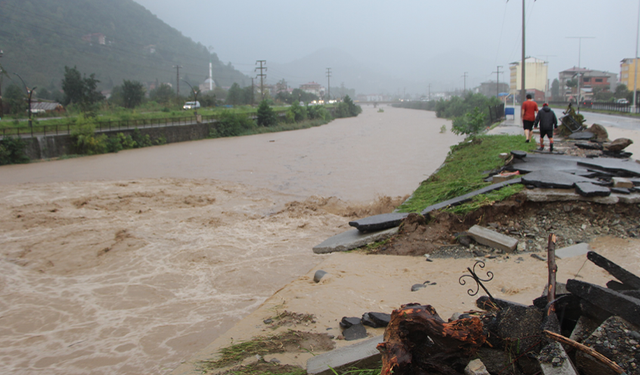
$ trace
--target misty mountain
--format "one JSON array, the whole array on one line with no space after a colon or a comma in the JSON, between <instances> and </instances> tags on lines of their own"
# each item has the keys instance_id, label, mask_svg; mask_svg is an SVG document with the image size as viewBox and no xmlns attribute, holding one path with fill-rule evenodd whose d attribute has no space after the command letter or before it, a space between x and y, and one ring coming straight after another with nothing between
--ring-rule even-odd
<instances>
[{"instance_id":1,"label":"misty mountain","mask_svg":"<svg viewBox=\"0 0 640 375\"><path fill-rule=\"evenodd\" d=\"M464 74L467 73L466 86L467 89L479 86L480 83L492 80L496 81L496 74L497 66L489 59L480 56L476 56L461 50L451 50L446 52L408 66L407 73L416 78L414 82L422 87L431 84L431 91L451 91L455 89L463 89L464 85ZM506 73L500 75L500 82L509 82L509 66L502 66L500 71Z\"/></svg>"},{"instance_id":2,"label":"misty mountain","mask_svg":"<svg viewBox=\"0 0 640 375\"><path fill-rule=\"evenodd\" d=\"M400 66L383 66L374 62L364 62L360 61L347 52L333 48L319 50L300 59L287 63L278 63L268 62L268 81L272 84L284 78L290 86L295 88L300 84L314 81L327 86L327 68L331 68L331 87L337 87L343 83L346 88L354 88L358 94L426 94L431 84L431 92L461 90L464 86L463 73L467 72L467 89L471 89L483 82L496 79L496 66L488 59L472 55L463 51L450 51L433 57L427 60L406 61ZM500 69L507 72L500 77L501 82L508 82L508 66Z\"/></svg>"},{"instance_id":3,"label":"misty mountain","mask_svg":"<svg viewBox=\"0 0 640 375\"><path fill-rule=\"evenodd\" d=\"M268 79L270 83L274 83L282 79L286 80L289 86L296 88L298 85L312 81L319 83L326 87L328 83L327 76L327 68L331 68L331 87L339 87L342 83L347 88L355 89L358 94L395 93L395 90L401 88L404 81L394 76L391 72L379 67L359 61L348 53L336 48L325 48L311 54L288 63L276 63L268 62Z\"/></svg>"},{"instance_id":4,"label":"misty mountain","mask_svg":"<svg viewBox=\"0 0 640 375\"><path fill-rule=\"evenodd\" d=\"M80 72L87 74L95 73L102 89L121 84L123 79L134 80L148 84L158 82L176 83L176 66L181 66L179 77L197 85L209 76L209 60L213 65L213 78L219 86L230 86L234 81L244 85L251 80L229 65L225 65L203 45L196 43L162 21L143 7L131 0L0 0L0 50L5 51L0 63L10 75L3 78L5 87L9 81L20 82L13 73L19 74L29 86L37 86L50 89L59 88L65 66L76 66Z\"/></svg>"}]
</instances>

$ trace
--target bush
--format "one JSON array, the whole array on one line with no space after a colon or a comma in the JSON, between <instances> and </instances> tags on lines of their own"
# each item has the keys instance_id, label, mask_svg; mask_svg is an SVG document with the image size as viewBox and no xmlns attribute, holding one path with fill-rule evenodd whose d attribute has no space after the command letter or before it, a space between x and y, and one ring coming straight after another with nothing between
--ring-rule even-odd
<instances>
[{"instance_id":1,"label":"bush","mask_svg":"<svg viewBox=\"0 0 640 375\"><path fill-rule=\"evenodd\" d=\"M258 126L263 126L267 127L276 125L278 121L277 116L273 110L269 105L265 99L260 104L260 105L257 111L257 122Z\"/></svg>"},{"instance_id":2,"label":"bush","mask_svg":"<svg viewBox=\"0 0 640 375\"><path fill-rule=\"evenodd\" d=\"M139 148L148 147L152 145L152 142L149 135L148 134L142 135L139 129L135 128L131 137L134 142L133 148Z\"/></svg>"},{"instance_id":3,"label":"bush","mask_svg":"<svg viewBox=\"0 0 640 375\"><path fill-rule=\"evenodd\" d=\"M486 124L486 118L484 113L480 111L478 107L475 107L472 111L460 117L456 117L453 121L451 131L457 135L463 134L468 135L474 136L481 132L485 128Z\"/></svg>"},{"instance_id":4,"label":"bush","mask_svg":"<svg viewBox=\"0 0 640 375\"><path fill-rule=\"evenodd\" d=\"M210 137L228 137L241 135L246 131L256 127L255 121L250 118L245 114L237 114L227 111L222 111L214 127L210 132Z\"/></svg>"},{"instance_id":5,"label":"bush","mask_svg":"<svg viewBox=\"0 0 640 375\"><path fill-rule=\"evenodd\" d=\"M308 115L306 107L301 106L298 102L294 101L289 108L286 115L286 119L290 122L300 122L306 120Z\"/></svg>"},{"instance_id":6,"label":"bush","mask_svg":"<svg viewBox=\"0 0 640 375\"><path fill-rule=\"evenodd\" d=\"M0 165L13 164L19 164L28 163L29 159L25 153L26 142L20 138L5 137L4 139L0 140Z\"/></svg>"},{"instance_id":7,"label":"bush","mask_svg":"<svg viewBox=\"0 0 640 375\"><path fill-rule=\"evenodd\" d=\"M98 136L95 135L95 119L92 117L85 117L83 114L77 117L75 126L71 133L71 136L74 141L76 149L76 153L90 155L101 154L107 152L107 143L108 139L106 135L103 134Z\"/></svg>"},{"instance_id":8,"label":"bush","mask_svg":"<svg viewBox=\"0 0 640 375\"><path fill-rule=\"evenodd\" d=\"M362 112L362 107L355 105L351 99L348 95L342 100L344 101L340 103L336 106L335 113L335 118L354 117L358 115L358 114Z\"/></svg>"}]
</instances>

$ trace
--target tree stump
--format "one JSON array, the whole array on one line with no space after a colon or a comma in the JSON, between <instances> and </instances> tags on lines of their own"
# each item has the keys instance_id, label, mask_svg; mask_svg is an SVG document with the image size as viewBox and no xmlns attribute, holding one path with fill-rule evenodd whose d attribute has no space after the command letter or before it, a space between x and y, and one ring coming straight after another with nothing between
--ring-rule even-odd
<instances>
[{"instance_id":1,"label":"tree stump","mask_svg":"<svg viewBox=\"0 0 640 375\"><path fill-rule=\"evenodd\" d=\"M481 320L476 317L461 319L450 322L446 322L440 318L435 309L431 305L407 304L392 313L390 322L385 331L384 342L379 344L377 348L382 354L382 361L383 365L381 375L447 374L459 374L469 362L460 360L473 356L480 347L486 340Z\"/></svg>"}]
</instances>

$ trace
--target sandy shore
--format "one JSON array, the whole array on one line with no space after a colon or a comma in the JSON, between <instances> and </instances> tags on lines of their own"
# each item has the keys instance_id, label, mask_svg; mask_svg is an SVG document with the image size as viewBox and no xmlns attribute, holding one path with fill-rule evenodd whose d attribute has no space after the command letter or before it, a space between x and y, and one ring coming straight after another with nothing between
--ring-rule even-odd
<instances>
[{"instance_id":1,"label":"sandy shore","mask_svg":"<svg viewBox=\"0 0 640 375\"><path fill-rule=\"evenodd\" d=\"M345 316L359 317L365 312L382 312L389 313L403 304L415 302L434 306L442 318L446 319L456 312L476 310L475 301L482 294L482 290L475 298L467 294L470 284L463 286L458 282L461 275L465 274L466 267L473 267L475 259L436 259L427 263L423 257L371 256L354 253L336 253L331 255L305 276L293 281L270 298L254 312L174 371L173 375L198 374L198 361L217 358L217 352L220 348L259 336L269 335L279 331L273 331L262 322L285 310L298 313L314 314L317 324L281 328L332 334L337 337L340 333L339 321ZM526 254L520 254L494 259L487 259L484 271L492 271L496 277L486 285L494 297L531 305L533 299L542 295L547 281L547 264ZM640 241L602 237L590 243L591 249L636 273L640 273ZM562 283L571 277L601 285L612 279L610 275L587 260L585 256L557 260L558 269L557 280ZM306 367L306 361L317 353L271 354L264 359L276 358L284 363ZM411 293L411 285L427 281L437 283ZM318 283L313 282L313 275L319 268L329 273ZM367 327L368 335L373 336L383 334L384 329ZM354 341L336 340L338 347L349 345ZM479 272L479 276L485 276L484 272Z\"/></svg>"}]
</instances>

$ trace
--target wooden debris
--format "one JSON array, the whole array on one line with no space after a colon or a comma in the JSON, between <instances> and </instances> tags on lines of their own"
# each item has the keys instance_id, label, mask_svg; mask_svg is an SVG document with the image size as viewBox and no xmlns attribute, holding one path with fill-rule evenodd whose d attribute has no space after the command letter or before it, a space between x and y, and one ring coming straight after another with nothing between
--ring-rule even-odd
<instances>
[{"instance_id":1,"label":"wooden debris","mask_svg":"<svg viewBox=\"0 0 640 375\"><path fill-rule=\"evenodd\" d=\"M430 305L408 304L392 312L390 323L384 333L384 342L378 345L378 349L382 354L382 368L381 375L404 375L437 372L443 374L459 374L451 366L452 362L472 356L486 340L481 320L476 317L461 319L448 323L441 319L434 308Z\"/></svg>"},{"instance_id":2,"label":"wooden debris","mask_svg":"<svg viewBox=\"0 0 640 375\"><path fill-rule=\"evenodd\" d=\"M589 347L572 340L563 336L546 330L544 330L545 335L554 340L571 346L588 354L592 356L600 361L605 364L618 374L623 374L624 370L614 362L608 359L608 358Z\"/></svg>"},{"instance_id":3,"label":"wooden debris","mask_svg":"<svg viewBox=\"0 0 640 375\"><path fill-rule=\"evenodd\" d=\"M640 325L640 300L596 285L580 281L571 278L567 283L567 288L570 292L587 301L603 309L612 314L619 316L631 323L636 325Z\"/></svg>"},{"instance_id":4,"label":"wooden debris","mask_svg":"<svg viewBox=\"0 0 640 375\"><path fill-rule=\"evenodd\" d=\"M587 258L595 264L600 267L604 269L617 279L627 286L633 289L640 289L640 277L637 276L621 267L595 252L591 251L587 253Z\"/></svg>"},{"instance_id":5,"label":"wooden debris","mask_svg":"<svg viewBox=\"0 0 640 375\"><path fill-rule=\"evenodd\" d=\"M547 315L551 315L555 310L555 305L551 302L555 300L556 292L556 280L557 266L555 262L555 254L556 236L550 233L548 241L548 252L547 256L548 262L548 282L547 301L549 305Z\"/></svg>"}]
</instances>

